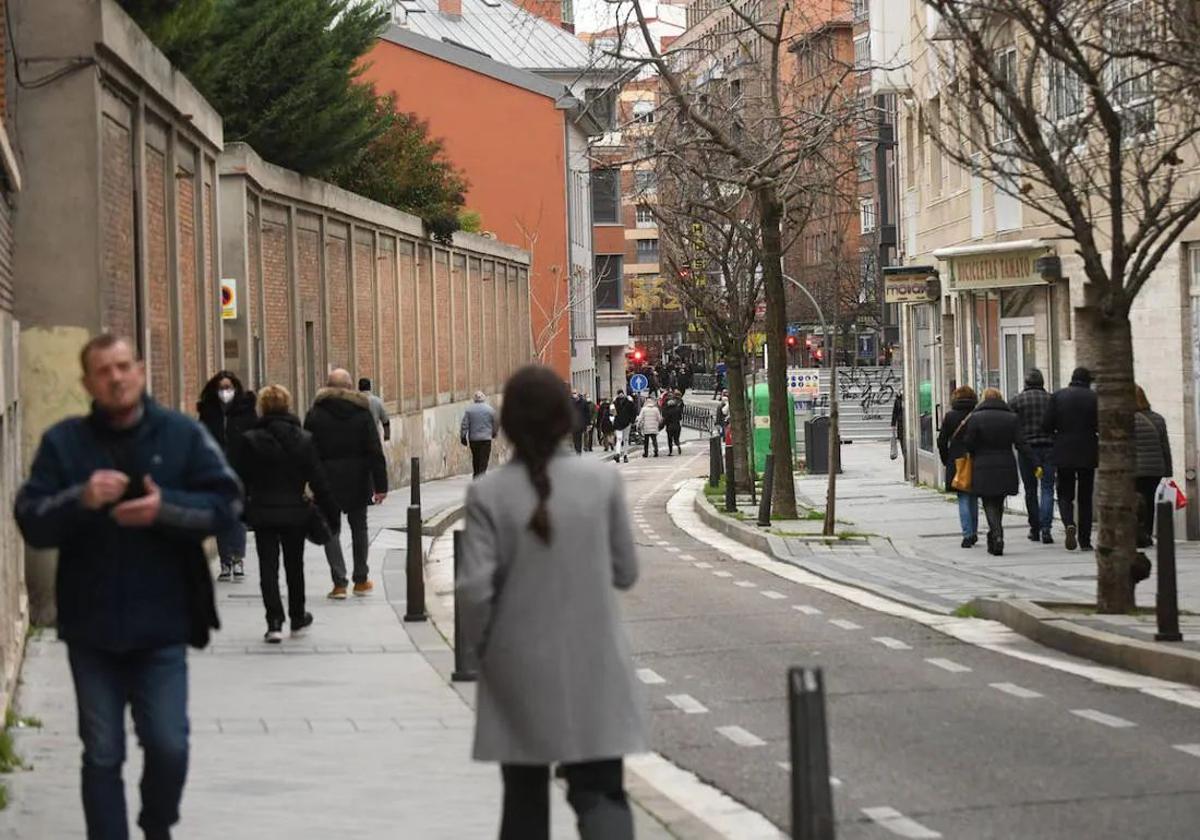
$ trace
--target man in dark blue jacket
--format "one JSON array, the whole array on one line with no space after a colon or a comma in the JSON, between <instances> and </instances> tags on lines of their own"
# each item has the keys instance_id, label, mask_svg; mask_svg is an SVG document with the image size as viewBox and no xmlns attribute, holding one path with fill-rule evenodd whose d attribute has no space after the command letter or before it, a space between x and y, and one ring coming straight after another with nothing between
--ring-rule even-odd
<instances>
[{"instance_id":1,"label":"man in dark blue jacket","mask_svg":"<svg viewBox=\"0 0 1200 840\"><path fill-rule=\"evenodd\" d=\"M1092 375L1088 368L1078 367L1073 371L1069 386L1054 393L1050 400L1043 422L1043 431L1053 436L1051 458L1056 469L1059 509L1065 532L1065 547L1071 551L1092 549L1093 501L1095 471L1098 465L1098 395L1091 389ZM1078 525L1075 516L1076 497L1078 501Z\"/></svg>"},{"instance_id":2,"label":"man in dark blue jacket","mask_svg":"<svg viewBox=\"0 0 1200 840\"><path fill-rule=\"evenodd\" d=\"M63 420L44 434L28 479L17 496L15 516L30 546L59 549L56 588L59 636L66 644L77 697L83 753L82 794L89 839L126 840L128 829L121 771L125 755L124 713L129 703L145 757L139 823L148 840L168 839L178 811L187 769L188 749L186 645L203 647L217 622L211 575L201 546L202 539L229 526L241 513L241 486L212 438L195 420L161 407L145 395L145 371L128 340L104 334L89 341L81 353L84 386L93 400L91 415Z\"/></svg>"}]
</instances>

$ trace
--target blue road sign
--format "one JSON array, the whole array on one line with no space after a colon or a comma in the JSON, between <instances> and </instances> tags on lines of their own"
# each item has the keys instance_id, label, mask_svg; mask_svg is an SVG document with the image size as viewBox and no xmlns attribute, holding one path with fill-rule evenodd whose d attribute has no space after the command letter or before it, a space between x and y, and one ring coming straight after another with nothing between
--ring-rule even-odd
<instances>
[{"instance_id":1,"label":"blue road sign","mask_svg":"<svg viewBox=\"0 0 1200 840\"><path fill-rule=\"evenodd\" d=\"M643 374L638 373L631 377L630 382L630 390L634 392L642 392L648 390L648 378Z\"/></svg>"}]
</instances>

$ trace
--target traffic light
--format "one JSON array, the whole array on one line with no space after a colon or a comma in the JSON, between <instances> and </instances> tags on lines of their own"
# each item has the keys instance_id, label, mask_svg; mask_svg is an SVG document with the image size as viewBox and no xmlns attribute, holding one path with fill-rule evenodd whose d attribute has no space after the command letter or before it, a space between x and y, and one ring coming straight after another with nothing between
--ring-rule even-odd
<instances>
[{"instance_id":1,"label":"traffic light","mask_svg":"<svg viewBox=\"0 0 1200 840\"><path fill-rule=\"evenodd\" d=\"M795 335L788 335L786 338L786 345L789 350L796 348L797 344L797 339Z\"/></svg>"},{"instance_id":2,"label":"traffic light","mask_svg":"<svg viewBox=\"0 0 1200 840\"><path fill-rule=\"evenodd\" d=\"M638 348L635 348L632 355L633 359L636 363L640 363L644 361L645 355L642 349Z\"/></svg>"}]
</instances>

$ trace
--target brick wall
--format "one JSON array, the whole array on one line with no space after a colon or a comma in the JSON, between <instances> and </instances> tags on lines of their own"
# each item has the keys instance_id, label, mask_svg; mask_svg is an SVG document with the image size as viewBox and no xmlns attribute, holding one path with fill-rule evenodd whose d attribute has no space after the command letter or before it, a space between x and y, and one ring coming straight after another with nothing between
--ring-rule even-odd
<instances>
[{"instance_id":1,"label":"brick wall","mask_svg":"<svg viewBox=\"0 0 1200 840\"><path fill-rule=\"evenodd\" d=\"M265 343L266 379L268 383L283 384L295 393L294 371L292 347L293 341L292 316L289 295L289 275L287 253L287 229L284 224L264 218L262 226L262 249L265 323L266 329Z\"/></svg>"},{"instance_id":2,"label":"brick wall","mask_svg":"<svg viewBox=\"0 0 1200 840\"><path fill-rule=\"evenodd\" d=\"M482 379L485 386L484 390L490 392L499 390L501 383L498 374L498 359L495 351L497 343L496 318L496 276L495 265L493 261L485 259L483 263L481 288L483 301L483 324L481 332L483 351Z\"/></svg>"},{"instance_id":3,"label":"brick wall","mask_svg":"<svg viewBox=\"0 0 1200 840\"><path fill-rule=\"evenodd\" d=\"M468 395L468 349L470 342L469 323L466 296L466 255L456 254L453 259L451 276L453 295L452 343L454 362L454 390L457 397L462 398Z\"/></svg>"},{"instance_id":4,"label":"brick wall","mask_svg":"<svg viewBox=\"0 0 1200 840\"><path fill-rule=\"evenodd\" d=\"M102 323L105 330L137 339L137 326L135 312L136 293L134 263L135 258L132 143L129 125L107 114L102 118L101 155L101 199L104 210L102 217L101 266Z\"/></svg>"},{"instance_id":5,"label":"brick wall","mask_svg":"<svg viewBox=\"0 0 1200 840\"><path fill-rule=\"evenodd\" d=\"M182 326L180 349L183 366L183 378L180 402L185 405L193 406L202 385L199 358L199 320L195 215L196 211L193 173L180 167L176 173L177 205L178 305Z\"/></svg>"},{"instance_id":6,"label":"brick wall","mask_svg":"<svg viewBox=\"0 0 1200 840\"><path fill-rule=\"evenodd\" d=\"M421 406L432 405L436 400L436 392L434 351L433 274L434 268L431 249L428 245L420 245L418 249L418 295L419 339L419 364L421 387L420 402Z\"/></svg>"},{"instance_id":7,"label":"brick wall","mask_svg":"<svg viewBox=\"0 0 1200 840\"><path fill-rule=\"evenodd\" d=\"M437 377L436 382L436 394L439 398L452 390L452 319L450 285L450 266L448 253L439 249L435 253L435 353Z\"/></svg>"},{"instance_id":8,"label":"brick wall","mask_svg":"<svg viewBox=\"0 0 1200 840\"><path fill-rule=\"evenodd\" d=\"M148 143L145 150L145 220L147 236L147 292L149 339L148 353L150 389L159 401L168 405L177 405L178 398L173 389L174 379L175 344L173 337L170 296L173 279L168 266L168 220L166 198L166 160L164 152Z\"/></svg>"},{"instance_id":9,"label":"brick wall","mask_svg":"<svg viewBox=\"0 0 1200 840\"><path fill-rule=\"evenodd\" d=\"M326 267L328 282L327 290L330 313L330 338L329 363L331 367L346 367L351 366L349 330L348 249L347 244L348 228L344 225L330 224L327 229L326 248Z\"/></svg>"},{"instance_id":10,"label":"brick wall","mask_svg":"<svg viewBox=\"0 0 1200 840\"><path fill-rule=\"evenodd\" d=\"M470 335L469 346L469 380L468 387L471 392L481 389L486 384L483 373L484 334L483 329L484 320L483 313L484 309L482 275L482 261L477 258L468 258L468 294Z\"/></svg>"},{"instance_id":11,"label":"brick wall","mask_svg":"<svg viewBox=\"0 0 1200 840\"><path fill-rule=\"evenodd\" d=\"M497 318L497 338L495 348L495 353L498 365L498 378L501 383L506 382L510 374L510 361L509 344L511 336L511 325L509 321L509 287L507 266L499 263L496 267Z\"/></svg>"},{"instance_id":12,"label":"brick wall","mask_svg":"<svg viewBox=\"0 0 1200 840\"><path fill-rule=\"evenodd\" d=\"M413 410L418 402L418 367L419 363L417 333L415 262L414 244L402 241L399 245L398 267L400 299L401 386L403 406L405 410Z\"/></svg>"},{"instance_id":13,"label":"brick wall","mask_svg":"<svg viewBox=\"0 0 1200 840\"><path fill-rule=\"evenodd\" d=\"M262 304L260 225L255 211L251 209L246 218L246 229L251 233L247 238L247 278L246 287L248 292L244 317L248 319L250 335L250 346L248 350L252 359L252 368L255 372L254 383L255 389L267 385L261 365L262 355L265 351L263 340L264 330Z\"/></svg>"},{"instance_id":14,"label":"brick wall","mask_svg":"<svg viewBox=\"0 0 1200 840\"><path fill-rule=\"evenodd\" d=\"M305 374L306 394L295 394L298 406L302 397L308 402L314 397L313 386L323 384L325 371L322 350L324 346L324 319L321 303L319 218L305 214L297 214L296 248L297 278L304 340L307 344L311 324L315 370L307 370L307 360ZM309 348L306 343L305 350L306 360Z\"/></svg>"},{"instance_id":15,"label":"brick wall","mask_svg":"<svg viewBox=\"0 0 1200 840\"><path fill-rule=\"evenodd\" d=\"M203 186L203 204L202 211L204 268L203 279L203 296L201 304L202 325L205 331L205 357L202 364L205 380L218 370L217 360L219 356L216 342L218 333L217 322L221 316L217 307L218 298L216 281L215 240L215 206L211 181L206 174Z\"/></svg>"},{"instance_id":16,"label":"brick wall","mask_svg":"<svg viewBox=\"0 0 1200 840\"><path fill-rule=\"evenodd\" d=\"M375 383L376 392L389 404L397 400L399 392L399 342L397 334L398 306L398 280L396 272L396 240L390 237L379 237L378 280L380 316L380 349L381 369L379 373L379 381Z\"/></svg>"},{"instance_id":17,"label":"brick wall","mask_svg":"<svg viewBox=\"0 0 1200 840\"><path fill-rule=\"evenodd\" d=\"M375 327L377 312L374 289L375 260L371 235L357 232L355 243L355 346L356 364L351 372L356 380L361 377L375 378L375 346L376 331Z\"/></svg>"}]
</instances>

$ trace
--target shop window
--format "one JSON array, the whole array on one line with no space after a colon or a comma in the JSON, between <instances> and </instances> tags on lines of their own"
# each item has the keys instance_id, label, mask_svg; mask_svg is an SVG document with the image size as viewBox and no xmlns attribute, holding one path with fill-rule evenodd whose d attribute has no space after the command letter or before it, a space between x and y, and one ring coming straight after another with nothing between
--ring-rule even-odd
<instances>
[{"instance_id":1,"label":"shop window","mask_svg":"<svg viewBox=\"0 0 1200 840\"><path fill-rule=\"evenodd\" d=\"M934 354L937 350L933 337L932 320L934 307L927 305L912 306L913 313L915 346L911 349L916 362L915 369L917 381L918 445L921 450L932 453L935 448Z\"/></svg>"}]
</instances>

